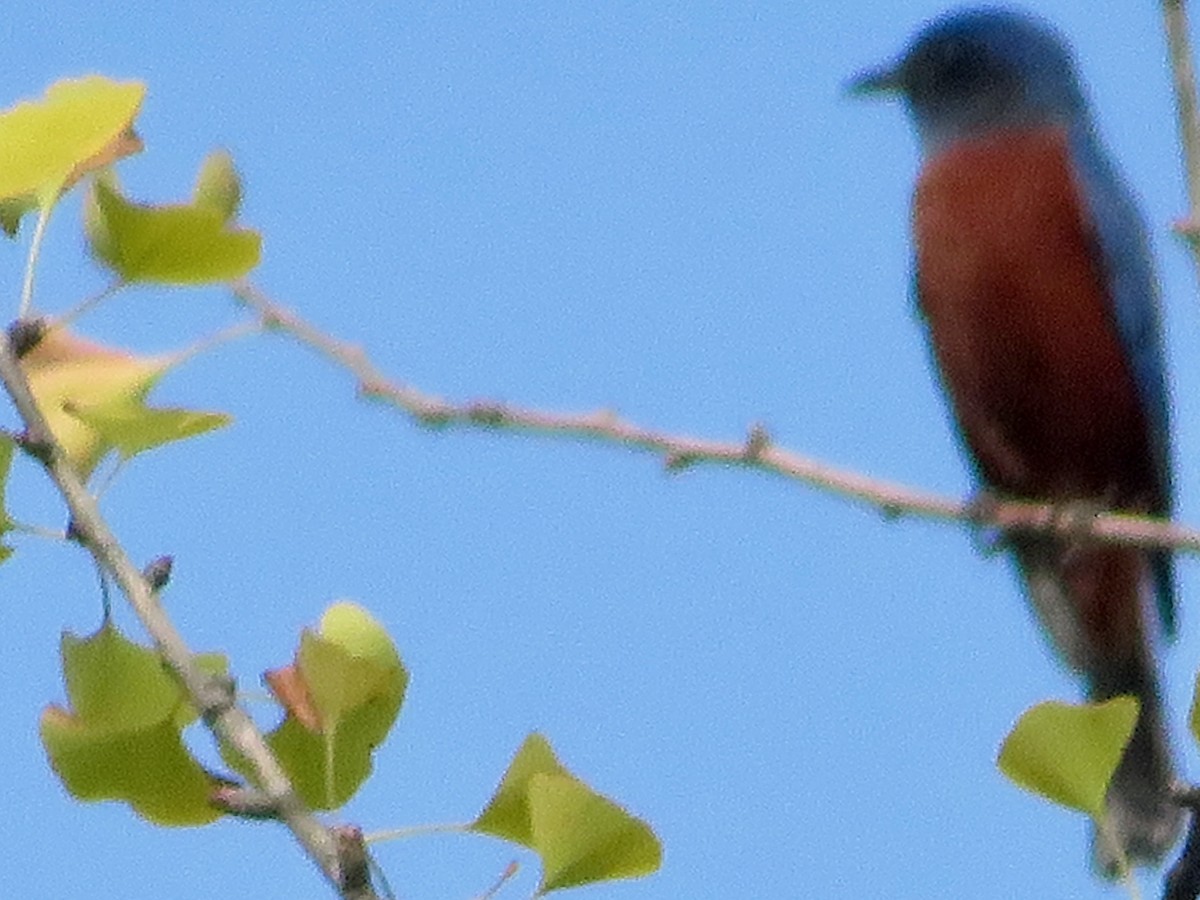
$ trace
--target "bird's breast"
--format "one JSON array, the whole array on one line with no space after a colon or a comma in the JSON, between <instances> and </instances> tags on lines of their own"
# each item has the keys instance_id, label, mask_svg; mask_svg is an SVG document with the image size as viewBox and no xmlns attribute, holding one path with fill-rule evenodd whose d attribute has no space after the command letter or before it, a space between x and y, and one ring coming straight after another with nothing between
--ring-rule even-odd
<instances>
[{"instance_id":1,"label":"bird's breast","mask_svg":"<svg viewBox=\"0 0 1200 900\"><path fill-rule=\"evenodd\" d=\"M1046 127L1005 130L955 142L926 161L916 187L913 213L919 304L928 325L933 350L967 445L986 479L994 486L1022 496L1103 496L1111 502L1134 502L1128 495L1154 486L1145 417L1116 327L1101 251L1072 166L1066 130Z\"/></svg>"}]
</instances>

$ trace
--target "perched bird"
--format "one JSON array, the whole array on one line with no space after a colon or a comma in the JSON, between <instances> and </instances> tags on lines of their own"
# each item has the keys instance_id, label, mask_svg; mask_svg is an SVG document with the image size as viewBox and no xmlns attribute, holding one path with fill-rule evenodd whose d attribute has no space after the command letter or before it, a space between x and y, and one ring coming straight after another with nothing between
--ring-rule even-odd
<instances>
[{"instance_id":1,"label":"perched bird","mask_svg":"<svg viewBox=\"0 0 1200 900\"><path fill-rule=\"evenodd\" d=\"M1069 48L1058 34L1038 18L999 7L953 11L925 26L891 65L861 74L851 85L856 93L890 92L901 96L916 127L922 160L912 205L916 298L935 361L969 456L986 488L997 495L1169 516L1172 505L1168 411L1157 290L1142 216L1100 142ZM1109 790L1108 807L1117 836L1131 862L1159 861L1177 839L1181 815L1169 797L1173 766L1164 724L1154 651L1156 637L1175 628L1173 565L1171 554L1043 536L1018 536L1009 542L1033 607L1059 654L1084 680L1090 700L1129 694L1141 700L1141 717ZM1116 862L1097 844L1098 864L1111 873Z\"/></svg>"}]
</instances>

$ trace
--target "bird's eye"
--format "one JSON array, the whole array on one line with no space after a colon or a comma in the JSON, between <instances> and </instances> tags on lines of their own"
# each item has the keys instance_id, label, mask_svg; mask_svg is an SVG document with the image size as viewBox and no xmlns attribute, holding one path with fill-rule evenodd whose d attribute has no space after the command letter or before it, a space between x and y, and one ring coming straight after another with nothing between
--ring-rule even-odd
<instances>
[{"instance_id":1,"label":"bird's eye","mask_svg":"<svg viewBox=\"0 0 1200 900\"><path fill-rule=\"evenodd\" d=\"M949 83L962 83L970 81L979 74L979 55L975 47L966 39L951 38L940 43L936 49L936 59L932 62L939 78Z\"/></svg>"}]
</instances>

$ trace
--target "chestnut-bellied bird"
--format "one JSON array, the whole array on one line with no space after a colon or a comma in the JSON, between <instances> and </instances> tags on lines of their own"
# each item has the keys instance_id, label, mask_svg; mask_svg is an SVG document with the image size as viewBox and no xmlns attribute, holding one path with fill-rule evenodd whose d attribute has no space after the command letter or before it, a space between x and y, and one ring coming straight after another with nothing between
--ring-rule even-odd
<instances>
[{"instance_id":1,"label":"chestnut-bellied bird","mask_svg":"<svg viewBox=\"0 0 1200 900\"><path fill-rule=\"evenodd\" d=\"M1159 302L1145 225L1129 190L1101 143L1068 46L1051 27L1029 14L993 7L952 11L922 28L895 62L860 75L851 86L856 93L888 92L901 96L917 132L922 162L912 201L916 299L934 359L969 457L987 491L1000 496L1169 516L1172 508L1168 399L1161 342ZM1177 838L1181 815L1171 799L1172 764L1163 715L1154 649L1159 634L1172 635L1175 615L1173 564L1170 552L1113 546L1064 537L1020 534L1007 539L1034 611L1065 664L1081 675L1092 701L1133 694L1142 704L1139 722L1109 788L1107 809L1118 840L1131 862L1158 862ZM1098 863L1111 873L1116 862L1098 841Z\"/></svg>"}]
</instances>

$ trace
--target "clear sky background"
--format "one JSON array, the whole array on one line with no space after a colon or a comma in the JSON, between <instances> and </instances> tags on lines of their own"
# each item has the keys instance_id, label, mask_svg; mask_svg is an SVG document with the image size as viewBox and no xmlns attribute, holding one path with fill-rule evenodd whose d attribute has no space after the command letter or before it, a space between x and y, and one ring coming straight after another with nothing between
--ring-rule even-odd
<instances>
[{"instance_id":1,"label":"clear sky background","mask_svg":"<svg viewBox=\"0 0 1200 900\"><path fill-rule=\"evenodd\" d=\"M105 507L137 560L174 553L177 571L165 601L194 647L227 651L244 687L289 658L299 630L339 596L360 600L389 628L412 672L409 700L368 784L344 814L368 830L474 817L527 732L542 729L574 772L652 823L666 846L662 873L645 880L583 889L578 896L647 900L713 897L1083 897L1108 895L1086 870L1086 824L1008 785L992 765L999 740L1024 707L1078 692L1039 640L1008 566L959 528L899 521L771 477L714 468L667 476L658 461L615 449L488 433L429 433L386 409L355 401L352 380L281 337L261 337L226 346L170 376L158 395L165 402L233 412L233 428L140 459L110 492ZM745 3L524 3L230 4L8 4L0 103L38 94L55 78L95 71L149 83L140 129L148 150L120 167L126 189L148 201L182 199L208 150L228 147L247 181L243 219L266 237L258 284L336 335L363 344L390 375L455 399L491 398L558 409L612 408L645 425L734 441L760 421L780 443L849 468L962 497L971 487L928 364L909 294L908 195L917 160L900 106L847 100L841 86L854 71L893 55L939 2ZM79 805L64 796L35 737L40 708L63 697L56 650L61 628L90 632L100 617L94 574L77 549L27 539L0 573L0 697L6 897L321 898L326 889L280 828L229 822L198 830L160 831L117 804ZM1200 525L1200 328L1195 277L1169 226L1184 210L1161 25L1152 4L1045 2L1035 6L1073 39L1108 143L1144 201L1161 263L1174 394L1180 518ZM515 856L527 867L502 897L527 896L537 879L535 859L490 839L440 836L381 846L377 854L401 900L473 897ZM87 334L147 351L180 347L244 316L223 292L136 290L84 320ZM76 199L54 220L40 283L40 306L61 310L105 283L84 254ZM1177 744L1194 779L1200 769L1183 727L1200 652L1200 571L1180 564L1181 635L1165 664ZM61 504L27 465L11 487L21 517L61 527ZM15 313L24 245L0 247L0 272Z\"/></svg>"}]
</instances>

